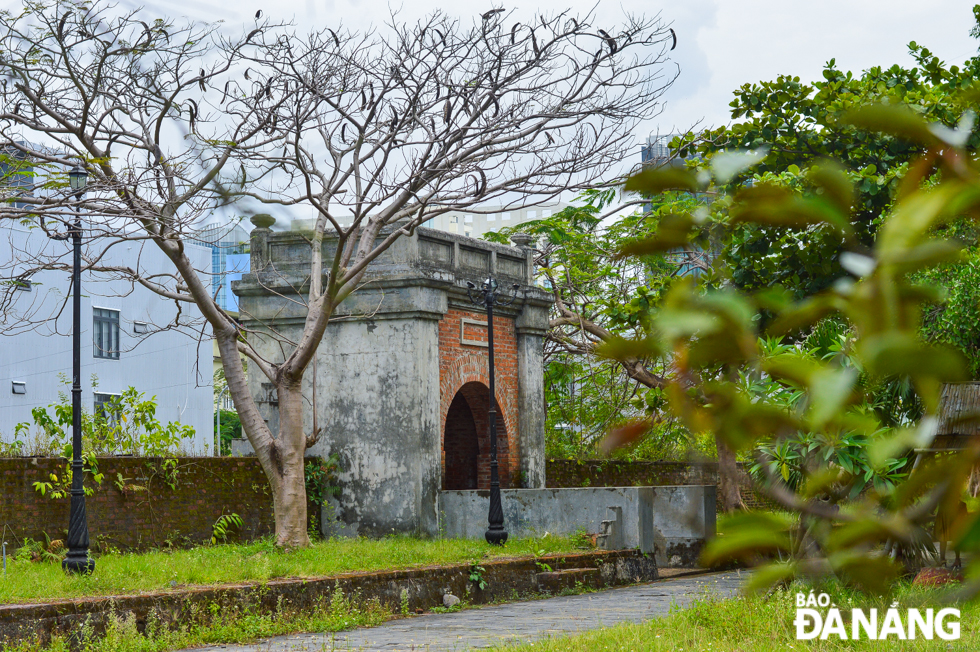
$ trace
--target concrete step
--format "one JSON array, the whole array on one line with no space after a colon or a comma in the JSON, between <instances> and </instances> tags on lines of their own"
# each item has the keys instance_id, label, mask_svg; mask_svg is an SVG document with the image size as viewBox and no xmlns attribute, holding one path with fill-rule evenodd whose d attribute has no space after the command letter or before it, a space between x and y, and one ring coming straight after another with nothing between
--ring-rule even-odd
<instances>
[{"instance_id":1,"label":"concrete step","mask_svg":"<svg viewBox=\"0 0 980 652\"><path fill-rule=\"evenodd\" d=\"M570 569L536 573L536 580L539 592L558 593L565 589L572 589L579 585L595 589L602 587L602 578L598 568L576 568Z\"/></svg>"}]
</instances>

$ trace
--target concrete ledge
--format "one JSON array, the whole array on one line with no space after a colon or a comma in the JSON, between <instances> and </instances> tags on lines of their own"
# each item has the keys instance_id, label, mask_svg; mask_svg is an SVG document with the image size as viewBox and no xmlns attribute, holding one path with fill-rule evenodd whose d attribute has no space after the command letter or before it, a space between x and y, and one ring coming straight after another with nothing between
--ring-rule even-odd
<instances>
[{"instance_id":1,"label":"concrete ledge","mask_svg":"<svg viewBox=\"0 0 980 652\"><path fill-rule=\"evenodd\" d=\"M580 568L538 573L536 579L538 590L542 592L557 593L565 589L571 589L579 585L589 588L598 588L601 584L601 574L598 568Z\"/></svg>"},{"instance_id":2,"label":"concrete ledge","mask_svg":"<svg viewBox=\"0 0 980 652\"><path fill-rule=\"evenodd\" d=\"M267 582L184 589L150 594L76 599L37 604L0 604L0 647L31 639L47 643L52 635L77 636L87 624L94 637L100 637L112 615L135 619L141 632L151 616L166 627L209 622L211 610L250 610L254 612L273 613L278 609L314 610L339 587L345 594L363 601L378 600L397 612L405 591L411 610L442 605L442 595L451 593L479 605L538 592L539 562L559 571L582 569L597 570L596 589L658 579L655 561L635 551L599 551L590 553L555 555L533 558L478 562L486 588L481 590L470 580L471 564L366 573L357 573L317 578L272 580Z\"/></svg>"},{"instance_id":3,"label":"concrete ledge","mask_svg":"<svg viewBox=\"0 0 980 652\"><path fill-rule=\"evenodd\" d=\"M543 489L501 489L505 527L512 537L543 536L546 532L558 535L569 535L579 531L598 533L603 520L620 518L616 539L625 548L635 548L655 556L659 567L694 567L705 542L716 534L715 515L716 487L708 485L680 486L559 488ZM490 493L483 490L440 491L439 509L440 529L446 537L482 539L486 528Z\"/></svg>"}]
</instances>

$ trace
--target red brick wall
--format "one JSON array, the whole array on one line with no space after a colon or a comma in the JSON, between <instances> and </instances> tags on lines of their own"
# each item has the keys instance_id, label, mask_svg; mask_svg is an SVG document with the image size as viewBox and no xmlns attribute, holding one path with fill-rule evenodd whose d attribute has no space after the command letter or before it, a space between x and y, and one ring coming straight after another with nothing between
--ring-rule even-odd
<instances>
[{"instance_id":1,"label":"red brick wall","mask_svg":"<svg viewBox=\"0 0 980 652\"><path fill-rule=\"evenodd\" d=\"M489 452L488 427L485 417L488 405L486 387L489 383L487 346L461 344L461 320L465 318L486 323L486 314L482 312L451 308L439 323L441 426L443 441L443 487L447 486L445 441L446 419L451 404L457 393L468 383L479 383L484 386L482 393L474 386L467 387L463 393L472 412L479 440L478 488L489 489ZM517 370L516 332L513 319L496 315L494 321L495 375L497 404L498 460L502 487L511 487L511 479L519 465L517 406L518 381ZM467 340L486 341L487 328L467 324L465 334Z\"/></svg>"},{"instance_id":2,"label":"red brick wall","mask_svg":"<svg viewBox=\"0 0 980 652\"><path fill-rule=\"evenodd\" d=\"M571 460L549 459L546 465L546 487L553 488L591 486L660 486L683 485L718 485L718 462L681 462L590 460ZM776 504L758 488L753 483L742 463L738 463L741 495L746 506L753 509L772 509ZM722 511L720 495L718 501L718 512Z\"/></svg>"},{"instance_id":3,"label":"red brick wall","mask_svg":"<svg viewBox=\"0 0 980 652\"><path fill-rule=\"evenodd\" d=\"M151 458L110 457L98 459L99 470L105 477L100 487L86 477L86 485L95 488L94 495L86 499L89 530L93 548L108 545L124 550L164 546L168 539L176 545L210 540L214 523L221 515L235 513L242 517L245 524L235 538L249 539L273 533L274 523L271 490L256 458L179 458L175 487L171 488L160 471L159 460ZM43 497L33 488L34 481L48 481L51 473L62 475L65 469L64 460L52 458L0 458L0 532L10 546L20 546L26 537L42 541L45 533L53 539L64 539L68 526L69 500ZM117 473L125 479L124 486L140 486L147 490L119 489L116 485Z\"/></svg>"}]
</instances>

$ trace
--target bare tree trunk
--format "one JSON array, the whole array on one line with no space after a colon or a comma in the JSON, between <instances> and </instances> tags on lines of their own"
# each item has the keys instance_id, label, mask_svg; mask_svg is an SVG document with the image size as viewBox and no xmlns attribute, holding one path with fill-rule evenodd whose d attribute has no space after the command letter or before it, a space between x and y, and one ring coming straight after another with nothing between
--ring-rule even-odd
<instances>
[{"instance_id":1,"label":"bare tree trunk","mask_svg":"<svg viewBox=\"0 0 980 652\"><path fill-rule=\"evenodd\" d=\"M271 473L267 472L272 487L276 526L276 546L287 549L295 549L309 546L307 503L304 461L306 446L306 436L303 424L303 401L300 382L278 384L280 426L279 435L275 449Z\"/></svg>"},{"instance_id":2,"label":"bare tree trunk","mask_svg":"<svg viewBox=\"0 0 980 652\"><path fill-rule=\"evenodd\" d=\"M657 115L659 97L674 77L658 73L673 35L657 20L627 18L598 51L589 16L540 16L533 26L508 27L497 9L470 27L437 11L418 24L406 24L393 13L388 31L338 34L327 28L296 40L289 26L264 21L236 38L211 26L147 24L138 15L72 1L28 3L22 12L0 12L0 51L45 54L0 57L0 75L18 80L0 93L0 151L19 159L40 185L81 163L90 178L85 199L53 187L38 193L17 185L18 202L2 204L3 218L41 216L40 227L73 218L81 207L87 214L85 271L126 279L177 305L176 317L158 328L181 328L201 339L208 334L195 313L181 313L181 306L195 304L217 339L228 387L246 434L270 482L275 503L276 544L289 549L308 545L303 455L321 432L304 433L302 377L315 355L334 309L357 288L368 267L396 240L437 215L510 201L517 196L527 206L548 202L563 192L593 188L631 151L634 126ZM216 303L210 266L196 268L183 245L199 240L215 209L249 197L263 204L312 207L316 216L306 305L308 317L296 341L282 339L274 358L266 358L241 326ZM105 251L123 241L155 244L177 269L146 275L139 266L103 265ZM280 432L270 432L250 391L240 357L242 353L279 390ZM60 255L31 253L8 266L20 280L44 269L64 269ZM335 253L323 261L325 233L338 239ZM548 108L524 100L549 88ZM257 318L259 337L278 337ZM0 303L14 287L0 283ZM237 73L250 64L243 82Z\"/></svg>"},{"instance_id":3,"label":"bare tree trunk","mask_svg":"<svg viewBox=\"0 0 980 652\"><path fill-rule=\"evenodd\" d=\"M738 469L734 452L721 437L716 434L715 439L718 455L718 489L721 499L723 512L729 513L746 508L740 494L738 479Z\"/></svg>"}]
</instances>

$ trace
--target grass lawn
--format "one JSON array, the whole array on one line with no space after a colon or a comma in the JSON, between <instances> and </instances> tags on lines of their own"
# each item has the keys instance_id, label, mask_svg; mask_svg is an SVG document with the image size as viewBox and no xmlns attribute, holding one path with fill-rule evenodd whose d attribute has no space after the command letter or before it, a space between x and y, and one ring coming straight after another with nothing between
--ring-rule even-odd
<instances>
[{"instance_id":1,"label":"grass lawn","mask_svg":"<svg viewBox=\"0 0 980 652\"><path fill-rule=\"evenodd\" d=\"M246 544L227 544L182 550L166 550L141 553L104 555L98 558L94 574L88 577L68 576L61 569L60 564L7 559L7 575L0 575L0 604L29 602L72 597L113 595L165 590L188 585L208 585L265 580L288 577L314 577L361 571L404 569L421 566L467 563L485 559L534 556L539 554L581 552L573 539L549 536L541 539L520 539L507 542L504 547L498 548L479 540L443 539L423 540L402 536L392 536L380 539L333 539L316 543L308 549L288 553L278 551L269 539Z\"/></svg>"},{"instance_id":2,"label":"grass lawn","mask_svg":"<svg viewBox=\"0 0 980 652\"><path fill-rule=\"evenodd\" d=\"M963 650L980 651L980 602L957 605L961 611L961 635L959 640L896 640L893 635L888 641L843 641L833 638L826 640L796 640L796 630L793 624L796 609L795 598L797 591L808 593L809 589L796 584L787 590L777 591L767 598L762 596L742 597L724 600L708 598L697 601L691 608L674 610L669 616L638 624L625 624L573 636L555 638L506 648L507 652L602 652L607 651L682 652L766 652L805 651L809 652L898 650L905 652ZM890 600L868 600L838 586L828 586L823 589L843 613L849 614L853 607L878 607L880 619L892 600L898 601L902 610L914 607L939 609L939 591L923 591L903 584ZM906 612L902 611L903 619L907 626ZM850 623L845 621L846 629L850 632ZM827 610L817 609L824 615Z\"/></svg>"}]
</instances>

